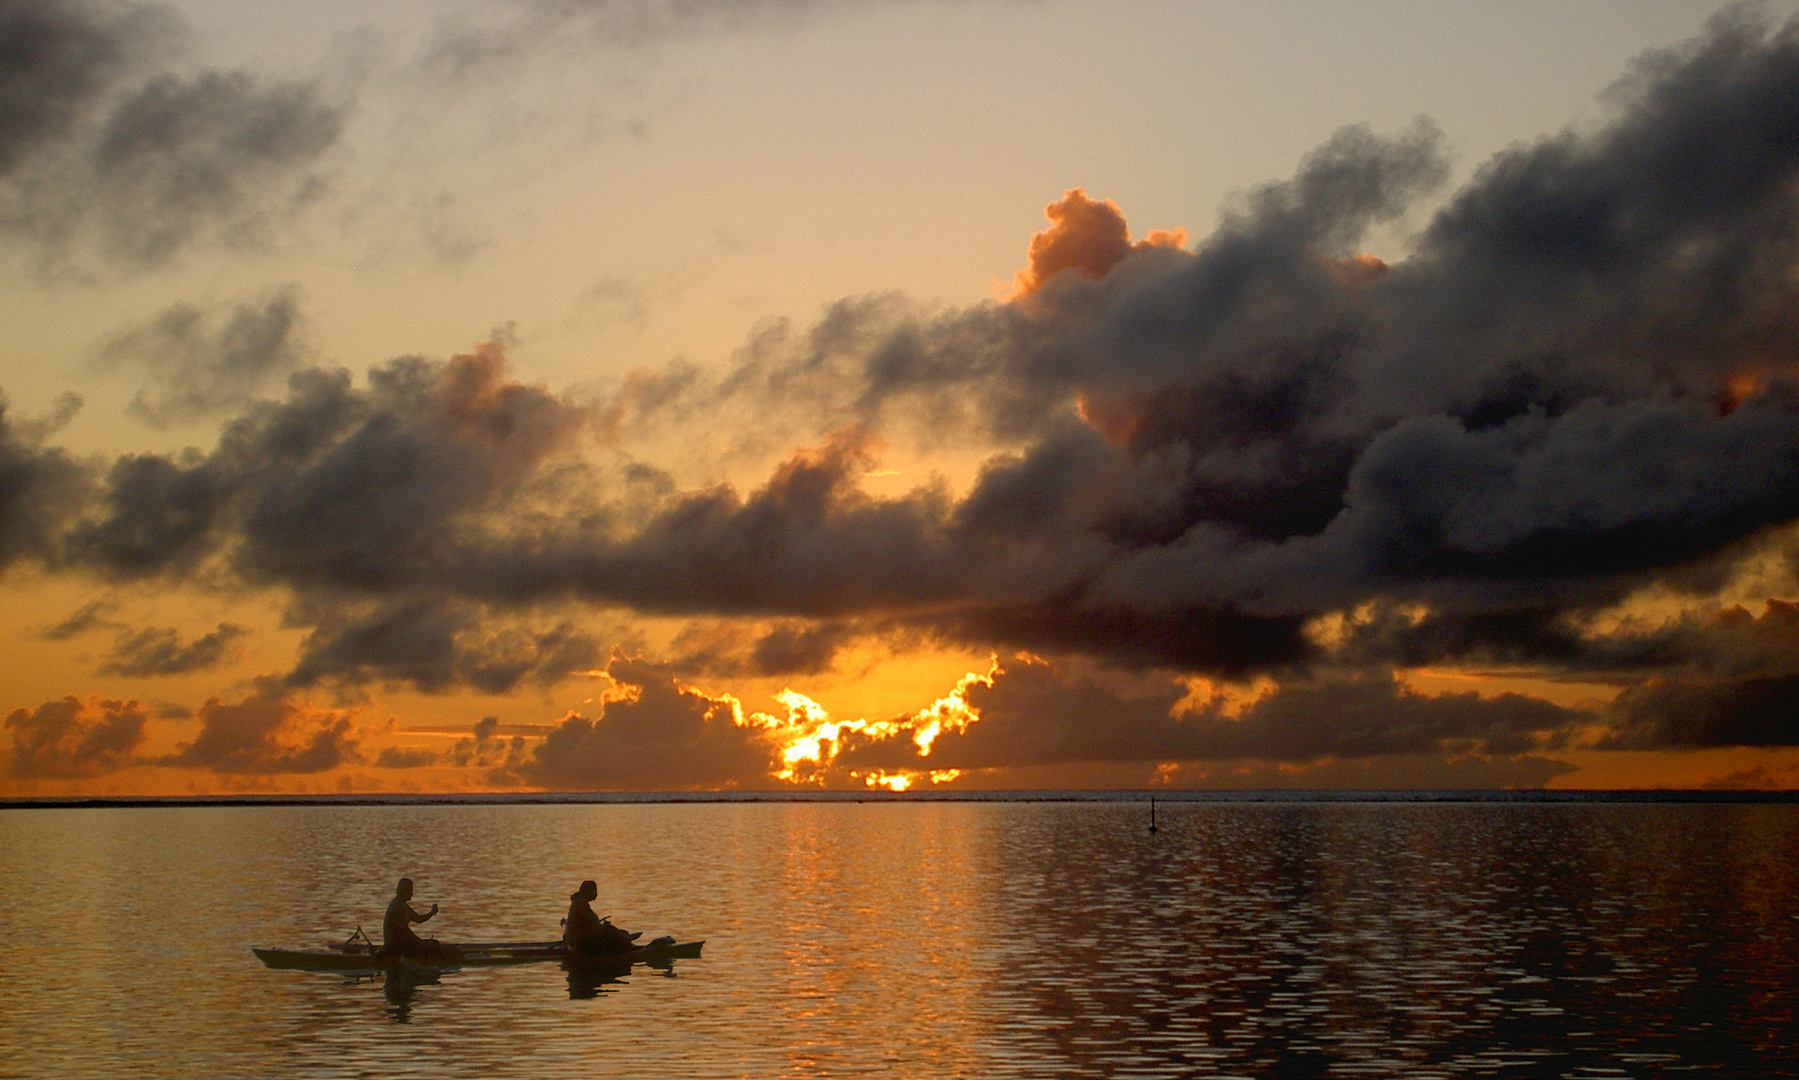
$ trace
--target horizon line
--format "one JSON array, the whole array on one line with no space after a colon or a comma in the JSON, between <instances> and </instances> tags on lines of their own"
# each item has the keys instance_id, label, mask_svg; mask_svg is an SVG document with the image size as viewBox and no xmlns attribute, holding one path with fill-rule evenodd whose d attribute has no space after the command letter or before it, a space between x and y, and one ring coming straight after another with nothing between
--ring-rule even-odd
<instances>
[{"instance_id":1,"label":"horizon line","mask_svg":"<svg viewBox=\"0 0 1799 1080\"><path fill-rule=\"evenodd\" d=\"M752 803L1082 802L1107 803L1155 800L1166 803L1460 803L1799 804L1799 790L1631 788L1619 789L1402 789L1333 790L1301 789L1125 789L1009 789L905 792L824 790L802 791L767 790L609 792L331 793L0 797L0 810L324 806L530 805Z\"/></svg>"}]
</instances>

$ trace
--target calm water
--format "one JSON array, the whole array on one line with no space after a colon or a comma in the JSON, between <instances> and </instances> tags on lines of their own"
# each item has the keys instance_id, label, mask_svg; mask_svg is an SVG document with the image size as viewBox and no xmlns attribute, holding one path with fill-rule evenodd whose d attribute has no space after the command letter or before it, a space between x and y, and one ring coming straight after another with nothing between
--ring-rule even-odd
<instances>
[{"instance_id":1,"label":"calm water","mask_svg":"<svg viewBox=\"0 0 1799 1080\"><path fill-rule=\"evenodd\" d=\"M0 811L0 1076L631 1077L1788 1076L1799 1070L1799 805L1164 804L1152 839L1140 803L695 804L669 805L256 807ZM253 944L311 945L375 926L401 872L419 881L418 903L443 905L426 930L446 939L554 938L569 893L584 876L600 879L599 911L634 929L707 940L704 957L603 985L581 984L553 965L454 971L425 986L263 968L248 951Z\"/></svg>"}]
</instances>

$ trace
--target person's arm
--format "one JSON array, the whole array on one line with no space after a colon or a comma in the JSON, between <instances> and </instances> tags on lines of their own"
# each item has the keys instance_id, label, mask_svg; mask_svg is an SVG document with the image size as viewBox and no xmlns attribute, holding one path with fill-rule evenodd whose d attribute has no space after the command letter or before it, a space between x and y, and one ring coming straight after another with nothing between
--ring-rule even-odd
<instances>
[{"instance_id":1,"label":"person's arm","mask_svg":"<svg viewBox=\"0 0 1799 1080\"><path fill-rule=\"evenodd\" d=\"M420 923L427 921L435 915L438 911L438 906L434 903L429 912L422 915L419 914L408 906L409 921Z\"/></svg>"}]
</instances>

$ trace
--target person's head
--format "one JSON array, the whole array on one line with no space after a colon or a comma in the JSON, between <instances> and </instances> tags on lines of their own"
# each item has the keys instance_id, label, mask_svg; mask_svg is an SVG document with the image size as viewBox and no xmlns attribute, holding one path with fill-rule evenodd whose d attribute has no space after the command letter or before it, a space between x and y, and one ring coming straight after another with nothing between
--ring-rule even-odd
<instances>
[{"instance_id":1,"label":"person's head","mask_svg":"<svg viewBox=\"0 0 1799 1080\"><path fill-rule=\"evenodd\" d=\"M577 898L591 902L593 900L597 898L597 884L592 880L585 880L581 884L575 895Z\"/></svg>"},{"instance_id":2,"label":"person's head","mask_svg":"<svg viewBox=\"0 0 1799 1080\"><path fill-rule=\"evenodd\" d=\"M411 879L403 877L398 882L396 888L396 896L402 900L409 900L413 894L413 883Z\"/></svg>"}]
</instances>

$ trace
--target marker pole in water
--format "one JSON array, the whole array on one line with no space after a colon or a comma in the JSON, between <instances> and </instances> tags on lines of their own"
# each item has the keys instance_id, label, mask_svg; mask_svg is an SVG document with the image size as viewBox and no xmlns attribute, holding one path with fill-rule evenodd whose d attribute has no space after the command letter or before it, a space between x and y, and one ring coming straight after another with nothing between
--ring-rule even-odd
<instances>
[{"instance_id":1,"label":"marker pole in water","mask_svg":"<svg viewBox=\"0 0 1799 1080\"><path fill-rule=\"evenodd\" d=\"M1150 834L1154 835L1158 831L1156 822L1155 805L1155 799L1152 793L1151 800L1151 821L1149 827Z\"/></svg>"}]
</instances>

